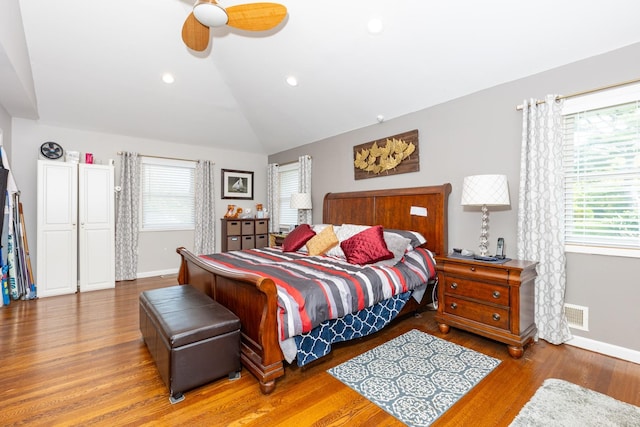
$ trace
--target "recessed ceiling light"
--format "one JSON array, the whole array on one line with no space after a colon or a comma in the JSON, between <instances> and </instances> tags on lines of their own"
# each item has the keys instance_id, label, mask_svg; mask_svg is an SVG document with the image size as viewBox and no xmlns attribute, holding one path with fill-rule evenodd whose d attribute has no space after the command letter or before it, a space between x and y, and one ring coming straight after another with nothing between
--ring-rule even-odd
<instances>
[{"instance_id":1,"label":"recessed ceiling light","mask_svg":"<svg viewBox=\"0 0 640 427\"><path fill-rule=\"evenodd\" d=\"M298 85L298 81L296 77L294 76L288 76L287 78L286 76L286 81L290 86L295 87Z\"/></svg>"},{"instance_id":2,"label":"recessed ceiling light","mask_svg":"<svg viewBox=\"0 0 640 427\"><path fill-rule=\"evenodd\" d=\"M175 79L174 76L170 73L165 73L162 75L162 79L164 83L170 84L174 83Z\"/></svg>"},{"instance_id":3,"label":"recessed ceiling light","mask_svg":"<svg viewBox=\"0 0 640 427\"><path fill-rule=\"evenodd\" d=\"M383 29L383 25L381 20L376 18L375 18L368 20L367 26L368 32L371 34L377 34L381 33Z\"/></svg>"}]
</instances>

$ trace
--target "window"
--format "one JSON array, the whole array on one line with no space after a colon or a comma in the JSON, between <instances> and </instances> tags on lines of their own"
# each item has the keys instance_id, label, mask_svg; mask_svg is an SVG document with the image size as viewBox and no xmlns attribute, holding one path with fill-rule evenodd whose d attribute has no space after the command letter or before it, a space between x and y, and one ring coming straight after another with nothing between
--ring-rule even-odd
<instances>
[{"instance_id":1,"label":"window","mask_svg":"<svg viewBox=\"0 0 640 427\"><path fill-rule=\"evenodd\" d=\"M292 193L299 193L299 185L298 162L297 162L279 167L280 180L280 227L288 229L292 225L296 225L298 222L298 211L290 207L290 197Z\"/></svg>"},{"instance_id":2,"label":"window","mask_svg":"<svg viewBox=\"0 0 640 427\"><path fill-rule=\"evenodd\" d=\"M566 251L640 257L640 84L565 101L563 109L564 125L565 219Z\"/></svg>"},{"instance_id":3,"label":"window","mask_svg":"<svg viewBox=\"0 0 640 427\"><path fill-rule=\"evenodd\" d=\"M141 229L145 231L194 229L194 188L195 162L156 158L142 157L141 162Z\"/></svg>"}]
</instances>

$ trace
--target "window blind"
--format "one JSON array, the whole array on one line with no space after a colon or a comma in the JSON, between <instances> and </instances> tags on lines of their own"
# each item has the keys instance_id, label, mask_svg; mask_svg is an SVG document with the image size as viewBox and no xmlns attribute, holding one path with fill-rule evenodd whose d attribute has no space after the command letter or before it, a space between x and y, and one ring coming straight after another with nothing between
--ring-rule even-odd
<instances>
[{"instance_id":1,"label":"window blind","mask_svg":"<svg viewBox=\"0 0 640 427\"><path fill-rule=\"evenodd\" d=\"M563 154L565 183L565 239L567 244L621 248L640 249L640 102L636 101L564 115L564 150Z\"/></svg>"},{"instance_id":2,"label":"window blind","mask_svg":"<svg viewBox=\"0 0 640 427\"><path fill-rule=\"evenodd\" d=\"M280 175L280 227L287 227L298 223L298 210L290 208L290 204L291 194L299 192L298 162L293 164L281 166L279 171Z\"/></svg>"},{"instance_id":3,"label":"window blind","mask_svg":"<svg viewBox=\"0 0 640 427\"><path fill-rule=\"evenodd\" d=\"M195 162L143 157L141 161L141 230L170 230L193 229L195 221L194 188Z\"/></svg>"}]
</instances>

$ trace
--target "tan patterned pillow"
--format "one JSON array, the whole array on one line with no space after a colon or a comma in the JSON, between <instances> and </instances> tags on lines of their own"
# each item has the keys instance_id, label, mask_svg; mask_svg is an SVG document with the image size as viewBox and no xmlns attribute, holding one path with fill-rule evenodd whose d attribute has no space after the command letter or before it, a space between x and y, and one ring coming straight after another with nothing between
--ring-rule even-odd
<instances>
[{"instance_id":1,"label":"tan patterned pillow","mask_svg":"<svg viewBox=\"0 0 640 427\"><path fill-rule=\"evenodd\" d=\"M326 227L307 242L306 245L309 255L321 255L338 244L339 240L334 232L332 224Z\"/></svg>"}]
</instances>

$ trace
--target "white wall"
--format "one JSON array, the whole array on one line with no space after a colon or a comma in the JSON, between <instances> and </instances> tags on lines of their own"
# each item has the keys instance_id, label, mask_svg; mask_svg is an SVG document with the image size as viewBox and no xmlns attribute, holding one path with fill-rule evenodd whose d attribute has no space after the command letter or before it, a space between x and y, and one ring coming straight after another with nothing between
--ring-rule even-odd
<instances>
[{"instance_id":1,"label":"white wall","mask_svg":"<svg viewBox=\"0 0 640 427\"><path fill-rule=\"evenodd\" d=\"M36 163L40 155L39 146L46 141L57 141L65 150L94 153L95 163L105 163L110 159L116 159L116 186L119 181L119 164L117 151L137 152L143 155L163 156L197 160L202 159L215 161L216 193L216 218L222 218L226 212L227 200L220 199L220 169L234 169L254 172L254 201L232 201L233 204L255 211L255 203L266 203L266 155L225 150L117 135L40 124L36 121L21 119L14 119L11 163L16 181L21 193L32 261L32 265L36 265L35 255L36 251ZM183 246L192 249L194 241L193 232L164 231L140 233L138 273L141 277L178 271L179 257L174 250L178 247ZM216 247L220 251L220 221L216 227Z\"/></svg>"},{"instance_id":2,"label":"white wall","mask_svg":"<svg viewBox=\"0 0 640 427\"><path fill-rule=\"evenodd\" d=\"M453 187L449 205L449 247L477 248L480 231L480 212L460 206L461 184L465 176L486 173L508 175L512 206L506 209L491 209L489 226L490 252L494 252L497 238L504 236L507 256L514 256L516 249L520 150L522 114L515 107L527 98L543 98L547 93L568 94L638 78L640 51L640 43L628 47L476 93L430 108L270 156L269 162L283 163L295 160L301 153L313 156L312 186L315 223L322 220L322 197L328 192L333 192L431 185L450 182ZM588 339L634 350L640 356L640 334L636 333L640 321L638 275L640 259L577 254L568 254L566 302L587 306L590 310L590 331L572 331ZM419 129L420 172L355 181L352 162L354 146L407 131Z\"/></svg>"}]
</instances>

